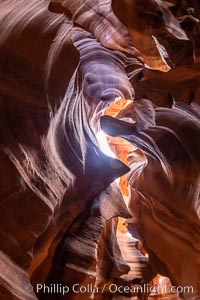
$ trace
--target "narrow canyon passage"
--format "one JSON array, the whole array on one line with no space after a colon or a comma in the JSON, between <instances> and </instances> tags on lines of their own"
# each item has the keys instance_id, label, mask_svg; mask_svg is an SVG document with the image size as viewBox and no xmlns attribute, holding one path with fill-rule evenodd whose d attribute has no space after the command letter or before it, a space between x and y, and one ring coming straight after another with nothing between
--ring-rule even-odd
<instances>
[{"instance_id":1,"label":"narrow canyon passage","mask_svg":"<svg viewBox=\"0 0 200 300\"><path fill-rule=\"evenodd\" d=\"M175 299L200 300L200 295L200 126L200 3L195 0L37 0L0 0L0 153L0 300L90 300L163 300Z\"/></svg>"}]
</instances>

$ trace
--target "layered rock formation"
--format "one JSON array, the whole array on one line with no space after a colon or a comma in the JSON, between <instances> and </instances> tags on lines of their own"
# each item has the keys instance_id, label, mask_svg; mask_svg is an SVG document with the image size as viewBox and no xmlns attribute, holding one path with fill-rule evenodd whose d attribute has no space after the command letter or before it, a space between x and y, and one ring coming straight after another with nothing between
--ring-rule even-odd
<instances>
[{"instance_id":1,"label":"layered rock formation","mask_svg":"<svg viewBox=\"0 0 200 300\"><path fill-rule=\"evenodd\" d=\"M0 59L1 157L0 161L1 175L0 294L0 299L159 299L200 299L200 221L199 196L200 110L199 106L200 54L200 4L196 1L175 1L146 0L142 2L137 0L90 0L86 1L48 0L6 0L0 2ZM108 142L116 158L109 157L100 150L97 134L101 129L109 135ZM155 289L147 290L147 286Z\"/></svg>"}]
</instances>

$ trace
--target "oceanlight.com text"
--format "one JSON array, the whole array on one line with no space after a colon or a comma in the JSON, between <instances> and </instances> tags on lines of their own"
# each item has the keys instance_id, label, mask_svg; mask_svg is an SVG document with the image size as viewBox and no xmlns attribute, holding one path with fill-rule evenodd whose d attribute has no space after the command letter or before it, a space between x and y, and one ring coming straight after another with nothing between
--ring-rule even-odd
<instances>
[{"instance_id":1,"label":"oceanlight.com text","mask_svg":"<svg viewBox=\"0 0 200 300\"><path fill-rule=\"evenodd\" d=\"M149 294L181 294L194 294L194 286L178 286L160 285L154 286L146 284L142 285L124 285L110 284L106 283L100 287L101 286L96 286L92 284L88 284L84 285L77 283L71 286L64 285L55 283L57 284L48 284L50 285L42 284L38 284L34 287L29 284L25 288L28 292L32 292L33 290L37 293L52 294L58 294L65 295L69 293L82 294L101 294L105 292L108 292L112 294L118 293L119 294L136 294L140 293Z\"/></svg>"}]
</instances>

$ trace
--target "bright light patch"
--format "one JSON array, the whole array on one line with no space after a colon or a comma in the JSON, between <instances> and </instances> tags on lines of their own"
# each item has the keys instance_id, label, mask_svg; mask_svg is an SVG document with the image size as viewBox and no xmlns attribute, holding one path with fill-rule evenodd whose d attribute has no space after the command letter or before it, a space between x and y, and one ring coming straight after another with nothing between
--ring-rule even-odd
<instances>
[{"instance_id":1,"label":"bright light patch","mask_svg":"<svg viewBox=\"0 0 200 300\"><path fill-rule=\"evenodd\" d=\"M115 154L112 152L107 141L106 137L107 135L102 131L101 131L97 133L97 139L99 143L100 150L105 154L113 158L116 158Z\"/></svg>"},{"instance_id":2,"label":"bright light patch","mask_svg":"<svg viewBox=\"0 0 200 300\"><path fill-rule=\"evenodd\" d=\"M131 234L129 233L131 232L127 232L126 235L131 238L133 238Z\"/></svg>"},{"instance_id":3,"label":"bright light patch","mask_svg":"<svg viewBox=\"0 0 200 300\"><path fill-rule=\"evenodd\" d=\"M126 233L126 237L127 236L135 241L138 241L138 239L134 238L130 232L129 231Z\"/></svg>"}]
</instances>

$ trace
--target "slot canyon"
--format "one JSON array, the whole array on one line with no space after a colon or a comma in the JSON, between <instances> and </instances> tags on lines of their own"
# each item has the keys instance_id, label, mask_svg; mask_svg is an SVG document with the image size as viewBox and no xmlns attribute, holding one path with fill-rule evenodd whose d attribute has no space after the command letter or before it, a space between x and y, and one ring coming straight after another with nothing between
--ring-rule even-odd
<instances>
[{"instance_id":1,"label":"slot canyon","mask_svg":"<svg viewBox=\"0 0 200 300\"><path fill-rule=\"evenodd\" d=\"M194 0L0 0L0 153L0 300L154 300L200 300L200 1Z\"/></svg>"}]
</instances>

